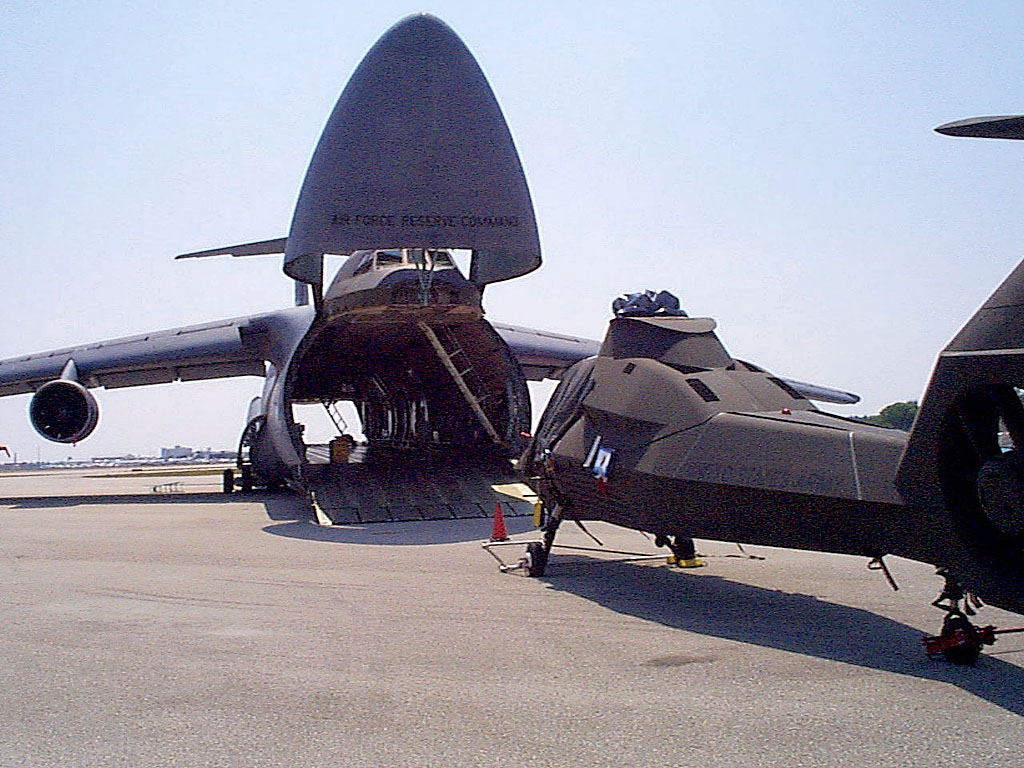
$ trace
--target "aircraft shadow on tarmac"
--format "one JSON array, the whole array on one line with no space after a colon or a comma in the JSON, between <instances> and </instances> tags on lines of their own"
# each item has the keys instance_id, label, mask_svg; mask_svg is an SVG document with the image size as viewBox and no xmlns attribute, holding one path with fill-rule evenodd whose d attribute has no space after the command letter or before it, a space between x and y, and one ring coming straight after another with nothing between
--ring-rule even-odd
<instances>
[{"instance_id":1,"label":"aircraft shadow on tarmac","mask_svg":"<svg viewBox=\"0 0 1024 768\"><path fill-rule=\"evenodd\" d=\"M922 631L862 609L827 602L809 595L788 593L745 584L709 574L688 573L624 562L591 560L582 568L562 569L553 561L552 573L542 578L553 589L571 593L620 613L686 631L899 674L948 683L1015 714L1024 717L1024 669L985 653L973 669L927 659L921 646ZM653 666L673 666L671 657L650 660Z\"/></svg>"}]
</instances>

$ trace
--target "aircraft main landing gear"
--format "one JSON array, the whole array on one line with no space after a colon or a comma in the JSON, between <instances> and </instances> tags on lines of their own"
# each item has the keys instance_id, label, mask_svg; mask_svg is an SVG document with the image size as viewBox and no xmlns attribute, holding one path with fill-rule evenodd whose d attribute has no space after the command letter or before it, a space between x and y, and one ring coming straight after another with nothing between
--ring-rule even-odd
<instances>
[{"instance_id":1,"label":"aircraft main landing gear","mask_svg":"<svg viewBox=\"0 0 1024 768\"><path fill-rule=\"evenodd\" d=\"M241 465L237 468L240 474L239 487L241 491L247 493L253 490L255 483L251 465ZM222 489L225 494L232 494L235 490L236 473L234 468L226 468L222 474Z\"/></svg>"},{"instance_id":2,"label":"aircraft main landing gear","mask_svg":"<svg viewBox=\"0 0 1024 768\"><path fill-rule=\"evenodd\" d=\"M998 630L992 625L980 627L972 623L967 616L975 616L976 609L981 607L981 601L963 590L957 581L944 568L938 572L946 579L942 592L932 605L946 612L939 635L922 638L926 654L931 659L943 658L951 663L964 666L972 666L977 662L983 646L995 644L997 635L1024 632L1024 627Z\"/></svg>"},{"instance_id":3,"label":"aircraft main landing gear","mask_svg":"<svg viewBox=\"0 0 1024 768\"><path fill-rule=\"evenodd\" d=\"M698 556L693 539L689 537L678 535L671 537L660 535L655 537L655 545L659 547L668 547L672 553L667 559L667 564L682 568L694 568L706 566L706 562Z\"/></svg>"},{"instance_id":4,"label":"aircraft main landing gear","mask_svg":"<svg viewBox=\"0 0 1024 768\"><path fill-rule=\"evenodd\" d=\"M241 490L247 493L253 491L254 482L252 469L251 465L245 464L240 466L241 474Z\"/></svg>"}]
</instances>

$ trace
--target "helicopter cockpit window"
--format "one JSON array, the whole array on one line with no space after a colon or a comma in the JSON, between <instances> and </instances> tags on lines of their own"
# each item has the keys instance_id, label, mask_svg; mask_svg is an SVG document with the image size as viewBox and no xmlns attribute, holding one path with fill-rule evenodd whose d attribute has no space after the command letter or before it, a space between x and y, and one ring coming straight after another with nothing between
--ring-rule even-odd
<instances>
[{"instance_id":1,"label":"helicopter cockpit window","mask_svg":"<svg viewBox=\"0 0 1024 768\"><path fill-rule=\"evenodd\" d=\"M426 264L426 257L424 249L420 248L411 248L407 250L407 255L408 263L416 265L422 265Z\"/></svg>"}]
</instances>

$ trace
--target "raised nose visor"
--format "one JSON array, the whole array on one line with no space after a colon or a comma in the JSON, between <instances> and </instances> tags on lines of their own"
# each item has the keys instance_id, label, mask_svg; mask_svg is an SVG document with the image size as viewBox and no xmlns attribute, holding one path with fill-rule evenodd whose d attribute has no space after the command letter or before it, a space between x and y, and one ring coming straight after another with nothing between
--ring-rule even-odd
<instances>
[{"instance_id":1,"label":"raised nose visor","mask_svg":"<svg viewBox=\"0 0 1024 768\"><path fill-rule=\"evenodd\" d=\"M429 15L414 15L396 24L370 50L346 86L324 130L305 177L287 241L284 270L292 278L316 285L322 282L322 254L346 254L361 249L416 246L463 248L473 250L469 279L479 286L525 274L541 265L540 249L533 208L522 167L500 107L475 59L455 33L441 21Z\"/></svg>"}]
</instances>

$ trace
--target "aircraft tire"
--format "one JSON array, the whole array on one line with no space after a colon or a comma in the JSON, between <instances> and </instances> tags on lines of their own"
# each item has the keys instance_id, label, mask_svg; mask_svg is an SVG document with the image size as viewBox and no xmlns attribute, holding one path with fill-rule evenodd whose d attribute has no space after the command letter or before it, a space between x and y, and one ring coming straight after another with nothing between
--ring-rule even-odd
<instances>
[{"instance_id":1,"label":"aircraft tire","mask_svg":"<svg viewBox=\"0 0 1024 768\"><path fill-rule=\"evenodd\" d=\"M981 649L981 643L977 636L976 629L964 615L950 614L944 618L940 636L945 637L957 631L966 633L967 641L961 645L942 651L943 657L950 663L963 666L973 666L979 658Z\"/></svg>"},{"instance_id":2,"label":"aircraft tire","mask_svg":"<svg viewBox=\"0 0 1024 768\"><path fill-rule=\"evenodd\" d=\"M526 552L528 565L527 566L527 575L531 577L540 577L544 575L546 569L548 554L542 542L535 541L527 544Z\"/></svg>"},{"instance_id":3,"label":"aircraft tire","mask_svg":"<svg viewBox=\"0 0 1024 768\"><path fill-rule=\"evenodd\" d=\"M231 494L234 490L234 471L229 468L223 471L222 479L223 483L222 487L225 494Z\"/></svg>"},{"instance_id":4,"label":"aircraft tire","mask_svg":"<svg viewBox=\"0 0 1024 768\"><path fill-rule=\"evenodd\" d=\"M251 467L247 466L241 466L241 477L240 486L242 491L247 493L252 491L253 487L253 477Z\"/></svg>"}]
</instances>

